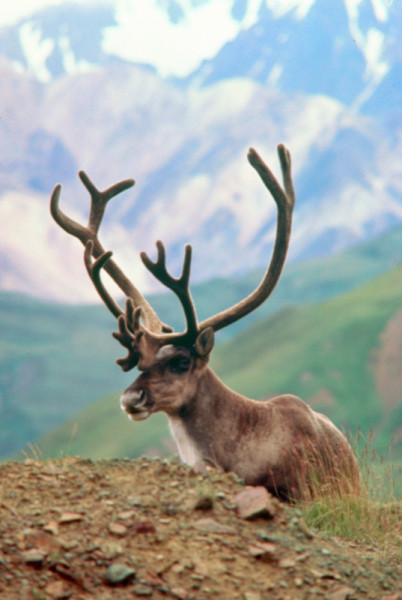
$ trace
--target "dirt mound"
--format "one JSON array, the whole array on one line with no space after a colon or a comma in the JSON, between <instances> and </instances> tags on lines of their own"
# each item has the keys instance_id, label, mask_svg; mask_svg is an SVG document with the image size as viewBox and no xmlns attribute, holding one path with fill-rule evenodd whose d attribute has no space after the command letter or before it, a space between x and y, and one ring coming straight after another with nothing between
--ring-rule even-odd
<instances>
[{"instance_id":1,"label":"dirt mound","mask_svg":"<svg viewBox=\"0 0 402 600\"><path fill-rule=\"evenodd\" d=\"M185 465L163 459L120 460L95 462L71 458L45 462L29 460L24 463L7 463L0 466L0 599L45 600L59 599L82 600L123 600L143 597L153 599L190 599L225 598L246 600L345 599L397 600L397 582L402 580L402 570L397 558L385 562L373 547L354 546L340 540L324 538L307 527L297 509L271 501L268 509L251 519L238 513L251 507L237 497L245 489L234 475L214 472L199 475Z\"/></svg>"}]
</instances>

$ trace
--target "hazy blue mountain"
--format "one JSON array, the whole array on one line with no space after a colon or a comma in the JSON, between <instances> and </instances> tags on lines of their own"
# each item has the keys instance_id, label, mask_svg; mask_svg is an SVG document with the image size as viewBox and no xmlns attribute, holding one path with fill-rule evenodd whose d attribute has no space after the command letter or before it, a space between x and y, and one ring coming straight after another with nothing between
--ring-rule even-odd
<instances>
[{"instance_id":1,"label":"hazy blue mountain","mask_svg":"<svg viewBox=\"0 0 402 600\"><path fill-rule=\"evenodd\" d=\"M331 255L375 236L402 221L401 131L402 127L401 53L402 18L397 3L363 0L358 4L336 0L292 3L238 0L222 3L215 0L123 3L113 0L96 3L63 2L0 29L0 218L3 225L0 253L0 289L73 302L95 298L84 277L80 248L57 230L48 213L48 198L54 184L63 183L62 203L65 210L85 220L89 201L75 174L79 168L85 169L99 187L106 187L119 179L135 177L136 187L109 206L102 232L106 243L129 273L135 272L138 284L149 290L155 285L140 268L139 251L154 252L154 240L164 239L172 270L180 269L183 245L189 241L194 246L193 279L197 281L259 269L268 261L275 227L274 205L246 160L247 147L255 146L278 174L275 145L284 141L292 151L297 200L289 261ZM215 24L205 37L205 22Z\"/></svg>"}]
</instances>

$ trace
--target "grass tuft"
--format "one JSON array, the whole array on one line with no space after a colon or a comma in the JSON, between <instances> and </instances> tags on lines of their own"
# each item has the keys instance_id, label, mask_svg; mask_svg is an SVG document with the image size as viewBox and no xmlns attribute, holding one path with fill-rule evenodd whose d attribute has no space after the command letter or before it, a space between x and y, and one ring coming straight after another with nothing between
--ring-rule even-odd
<instances>
[{"instance_id":1,"label":"grass tuft","mask_svg":"<svg viewBox=\"0 0 402 600\"><path fill-rule=\"evenodd\" d=\"M362 543L374 546L387 557L395 553L402 559L402 500L397 496L399 492L397 482L401 475L401 467L389 460L385 461L372 449L373 436L371 431L368 438L360 452L358 446L362 442L360 433L357 437L356 452L358 457L361 476L362 489L359 495L342 493L341 489L330 494L321 493L318 484L313 498L303 501L301 509L305 520L308 525L326 534L339 537L358 544Z\"/></svg>"}]
</instances>

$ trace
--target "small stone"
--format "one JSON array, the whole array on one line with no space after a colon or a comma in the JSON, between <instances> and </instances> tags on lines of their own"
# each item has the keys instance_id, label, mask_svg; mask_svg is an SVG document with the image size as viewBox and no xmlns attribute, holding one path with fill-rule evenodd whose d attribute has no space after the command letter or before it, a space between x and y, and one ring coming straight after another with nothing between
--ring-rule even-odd
<instances>
[{"instance_id":1,"label":"small stone","mask_svg":"<svg viewBox=\"0 0 402 600\"><path fill-rule=\"evenodd\" d=\"M125 525L113 522L109 524L109 530L112 534L124 537L127 533L127 528Z\"/></svg>"},{"instance_id":2,"label":"small stone","mask_svg":"<svg viewBox=\"0 0 402 600\"><path fill-rule=\"evenodd\" d=\"M341 588L339 588L328 595L328 600L348 600L348 599L353 593L354 591L355 590L349 587L345 586Z\"/></svg>"},{"instance_id":3,"label":"small stone","mask_svg":"<svg viewBox=\"0 0 402 600\"><path fill-rule=\"evenodd\" d=\"M124 584L130 581L135 577L136 573L135 569L126 566L122 564L114 563L108 568L104 578L106 582L110 585Z\"/></svg>"},{"instance_id":4,"label":"small stone","mask_svg":"<svg viewBox=\"0 0 402 600\"><path fill-rule=\"evenodd\" d=\"M256 592L245 592L244 597L245 600L261 600L261 596L260 593Z\"/></svg>"},{"instance_id":5,"label":"small stone","mask_svg":"<svg viewBox=\"0 0 402 600\"><path fill-rule=\"evenodd\" d=\"M134 521L131 525L134 529L136 533L141 534L151 533L155 533L156 531L154 524L150 521L145 521L147 520L142 521L138 520Z\"/></svg>"},{"instance_id":6,"label":"small stone","mask_svg":"<svg viewBox=\"0 0 402 600\"><path fill-rule=\"evenodd\" d=\"M300 578L298 577L294 579L294 584L295 582L296 587L301 587L303 584L303 580Z\"/></svg>"},{"instance_id":7,"label":"small stone","mask_svg":"<svg viewBox=\"0 0 402 600\"><path fill-rule=\"evenodd\" d=\"M293 560L288 558L283 558L285 559L281 559L278 564L280 568L285 568L285 569L294 567L296 564L297 563Z\"/></svg>"},{"instance_id":8,"label":"small stone","mask_svg":"<svg viewBox=\"0 0 402 600\"><path fill-rule=\"evenodd\" d=\"M239 516L244 519L252 519L260 517L269 518L274 517L277 511L277 504L274 499L264 487L260 486L251 487L239 493L234 499Z\"/></svg>"},{"instance_id":9,"label":"small stone","mask_svg":"<svg viewBox=\"0 0 402 600\"><path fill-rule=\"evenodd\" d=\"M22 553L23 559L26 564L33 566L36 568L42 568L44 560L47 554L41 550L37 548L33 548Z\"/></svg>"},{"instance_id":10,"label":"small stone","mask_svg":"<svg viewBox=\"0 0 402 600\"><path fill-rule=\"evenodd\" d=\"M266 542L268 543L261 543L253 545L249 547L249 553L254 557L265 562L271 562L277 560L276 549L275 544Z\"/></svg>"},{"instance_id":11,"label":"small stone","mask_svg":"<svg viewBox=\"0 0 402 600\"><path fill-rule=\"evenodd\" d=\"M43 527L44 531L45 531L54 535L58 535L59 531L58 524L56 521L52 520Z\"/></svg>"},{"instance_id":12,"label":"small stone","mask_svg":"<svg viewBox=\"0 0 402 600\"><path fill-rule=\"evenodd\" d=\"M211 518L206 518L198 520L194 523L194 527L203 533L233 534L237 531L232 527L221 523Z\"/></svg>"},{"instance_id":13,"label":"small stone","mask_svg":"<svg viewBox=\"0 0 402 600\"><path fill-rule=\"evenodd\" d=\"M65 512L60 516L59 521L60 524L66 524L83 520L83 514L79 513L71 512Z\"/></svg>"},{"instance_id":14,"label":"small stone","mask_svg":"<svg viewBox=\"0 0 402 600\"><path fill-rule=\"evenodd\" d=\"M170 570L176 574L181 574L184 572L185 568L185 567L183 564L179 563L175 563Z\"/></svg>"},{"instance_id":15,"label":"small stone","mask_svg":"<svg viewBox=\"0 0 402 600\"><path fill-rule=\"evenodd\" d=\"M171 592L174 596L180 600L186 600L189 596L188 592L183 588L179 587L173 587L171 590Z\"/></svg>"},{"instance_id":16,"label":"small stone","mask_svg":"<svg viewBox=\"0 0 402 600\"><path fill-rule=\"evenodd\" d=\"M297 524L297 525L299 529L308 539L312 539L314 538L314 534L311 529L310 529L302 518L299 518Z\"/></svg>"},{"instance_id":17,"label":"small stone","mask_svg":"<svg viewBox=\"0 0 402 600\"><path fill-rule=\"evenodd\" d=\"M72 590L68 589L65 583L61 581L56 581L48 584L45 589L46 593L53 598L57 600L63 600L69 598L72 594Z\"/></svg>"},{"instance_id":18,"label":"small stone","mask_svg":"<svg viewBox=\"0 0 402 600\"><path fill-rule=\"evenodd\" d=\"M133 519L135 516L135 512L132 510L125 510L127 511L122 511L122 512L118 514L118 519L124 521Z\"/></svg>"},{"instance_id":19,"label":"small stone","mask_svg":"<svg viewBox=\"0 0 402 600\"><path fill-rule=\"evenodd\" d=\"M133 591L137 596L151 596L152 594L152 588L146 585L142 584L138 584L134 586Z\"/></svg>"}]
</instances>

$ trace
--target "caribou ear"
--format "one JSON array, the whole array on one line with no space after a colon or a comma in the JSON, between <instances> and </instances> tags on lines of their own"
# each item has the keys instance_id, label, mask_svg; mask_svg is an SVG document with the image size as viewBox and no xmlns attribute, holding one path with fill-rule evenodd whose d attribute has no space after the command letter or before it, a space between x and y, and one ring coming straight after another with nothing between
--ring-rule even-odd
<instances>
[{"instance_id":1,"label":"caribou ear","mask_svg":"<svg viewBox=\"0 0 402 600\"><path fill-rule=\"evenodd\" d=\"M199 357L203 358L207 357L212 350L214 343L214 331L212 327L207 327L200 332L197 337L195 342L194 347L196 353Z\"/></svg>"}]
</instances>

